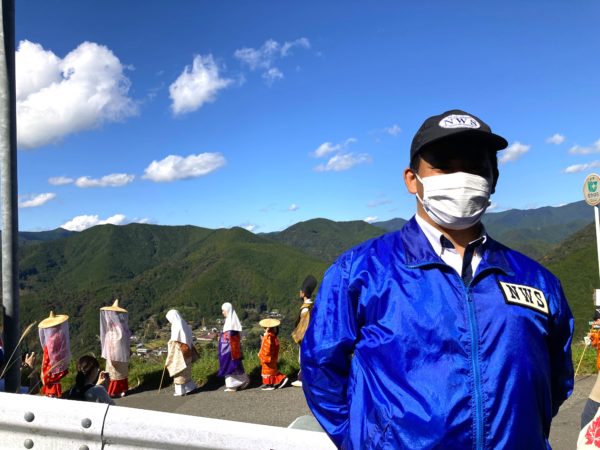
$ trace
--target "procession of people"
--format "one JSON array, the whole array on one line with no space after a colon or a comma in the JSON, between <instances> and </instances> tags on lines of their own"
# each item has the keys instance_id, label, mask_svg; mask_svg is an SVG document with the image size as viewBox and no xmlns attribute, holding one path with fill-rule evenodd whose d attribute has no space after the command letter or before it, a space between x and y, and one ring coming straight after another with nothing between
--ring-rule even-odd
<instances>
[{"instance_id":1,"label":"procession of people","mask_svg":"<svg viewBox=\"0 0 600 450\"><path fill-rule=\"evenodd\" d=\"M68 314L57 314L53 311L37 325L42 357L39 377L35 368L36 358L35 352L28 353L22 362L22 371L34 386L21 388L22 393L39 393L47 397L115 404L113 400L130 394L129 375L129 366L132 353L128 311L115 299L112 304L99 308L99 325L100 355L104 362L104 370L95 354L84 354L74 362L75 384L64 391L62 381L68 375L72 359ZM166 372L172 378L173 396L183 396L199 391L199 386L193 378L192 368L199 355L194 343L192 328L177 309L170 309L164 316L170 326L170 337L167 343L167 353L159 392ZM250 387L251 380L244 367L242 324L234 307L229 301L221 306L223 327L217 338L218 376L223 378L223 391L230 394ZM267 391L288 387L291 374L280 373L278 363L280 346L279 335L280 320L268 316L257 324L263 329L258 355L261 371L261 390ZM316 278L309 274L300 287L301 305L291 339L299 345L309 322L312 305L311 295L317 284ZM6 358L0 344L1 360ZM301 382L297 381L290 385L302 386Z\"/></svg>"}]
</instances>

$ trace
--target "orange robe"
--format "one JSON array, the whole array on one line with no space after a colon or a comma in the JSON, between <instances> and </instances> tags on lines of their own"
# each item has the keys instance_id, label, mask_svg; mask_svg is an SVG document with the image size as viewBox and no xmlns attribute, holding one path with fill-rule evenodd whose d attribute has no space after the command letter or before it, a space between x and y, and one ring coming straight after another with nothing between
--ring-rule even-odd
<instances>
[{"instance_id":1,"label":"orange robe","mask_svg":"<svg viewBox=\"0 0 600 450\"><path fill-rule=\"evenodd\" d=\"M61 398L62 393L60 381L68 372L68 369L57 373L50 374L52 367L52 363L49 358L48 350L47 346L44 348L41 373L42 375L41 380L43 385L41 391L44 396Z\"/></svg>"},{"instance_id":2,"label":"orange robe","mask_svg":"<svg viewBox=\"0 0 600 450\"><path fill-rule=\"evenodd\" d=\"M279 348L279 341L275 333L269 330L264 337L263 335L261 347L259 354L259 358L261 362L261 375L263 384L268 385L276 385L281 383L286 377L285 375L280 373L277 368Z\"/></svg>"},{"instance_id":3,"label":"orange robe","mask_svg":"<svg viewBox=\"0 0 600 450\"><path fill-rule=\"evenodd\" d=\"M598 352L597 354L597 358L596 362L597 370L600 371L600 330L594 330L590 333L590 337L592 345Z\"/></svg>"}]
</instances>

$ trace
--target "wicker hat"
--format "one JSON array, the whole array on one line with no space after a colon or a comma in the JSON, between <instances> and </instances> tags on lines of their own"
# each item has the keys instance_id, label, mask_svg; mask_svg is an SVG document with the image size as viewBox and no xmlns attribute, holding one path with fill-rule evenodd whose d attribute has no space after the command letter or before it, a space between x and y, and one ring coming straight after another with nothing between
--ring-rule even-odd
<instances>
[{"instance_id":1,"label":"wicker hat","mask_svg":"<svg viewBox=\"0 0 600 450\"><path fill-rule=\"evenodd\" d=\"M267 318L266 319L262 319L259 323L260 326L264 328L271 328L279 326L281 322L277 319Z\"/></svg>"},{"instance_id":2,"label":"wicker hat","mask_svg":"<svg viewBox=\"0 0 600 450\"><path fill-rule=\"evenodd\" d=\"M38 324L38 328L49 328L60 324L68 320L69 316L67 315L55 315L53 311L51 311L49 317L48 317L43 320Z\"/></svg>"},{"instance_id":3,"label":"wicker hat","mask_svg":"<svg viewBox=\"0 0 600 450\"><path fill-rule=\"evenodd\" d=\"M101 307L100 310L111 311L113 311L127 313L127 310L119 306L119 299L116 299L113 304L114 305L110 306Z\"/></svg>"}]
</instances>

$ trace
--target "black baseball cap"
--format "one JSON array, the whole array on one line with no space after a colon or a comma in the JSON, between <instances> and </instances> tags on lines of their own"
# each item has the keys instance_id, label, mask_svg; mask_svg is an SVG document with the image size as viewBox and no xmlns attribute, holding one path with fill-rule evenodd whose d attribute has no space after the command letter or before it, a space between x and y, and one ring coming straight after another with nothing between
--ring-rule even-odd
<instances>
[{"instance_id":1,"label":"black baseball cap","mask_svg":"<svg viewBox=\"0 0 600 450\"><path fill-rule=\"evenodd\" d=\"M458 109L454 109L426 119L413 138L410 151L411 162L416 155L425 148L435 143L442 144L442 141L460 145L467 145L470 147L478 146L485 150L493 150L498 151L508 147L508 142L504 138L496 134L492 133L490 126L474 115Z\"/></svg>"}]
</instances>

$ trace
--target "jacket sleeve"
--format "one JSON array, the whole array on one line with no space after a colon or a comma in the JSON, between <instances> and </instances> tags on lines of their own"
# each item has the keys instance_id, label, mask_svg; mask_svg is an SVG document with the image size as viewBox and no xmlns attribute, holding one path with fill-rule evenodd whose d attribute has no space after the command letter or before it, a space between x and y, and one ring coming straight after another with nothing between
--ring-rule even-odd
<instances>
[{"instance_id":1,"label":"jacket sleeve","mask_svg":"<svg viewBox=\"0 0 600 450\"><path fill-rule=\"evenodd\" d=\"M561 286L558 282L555 290L557 298L557 307L552 319L552 326L550 344L552 395L552 416L556 415L561 404L571 395L574 385L574 374L571 351L571 344L574 327L574 320Z\"/></svg>"},{"instance_id":2,"label":"jacket sleeve","mask_svg":"<svg viewBox=\"0 0 600 450\"><path fill-rule=\"evenodd\" d=\"M356 338L356 304L352 298L356 297L349 291L351 255L344 255L326 272L319 291L307 330L301 345L301 365L303 388L307 402L314 415L336 445L340 447L347 433L349 410L348 388L351 360Z\"/></svg>"}]
</instances>

